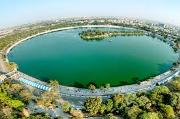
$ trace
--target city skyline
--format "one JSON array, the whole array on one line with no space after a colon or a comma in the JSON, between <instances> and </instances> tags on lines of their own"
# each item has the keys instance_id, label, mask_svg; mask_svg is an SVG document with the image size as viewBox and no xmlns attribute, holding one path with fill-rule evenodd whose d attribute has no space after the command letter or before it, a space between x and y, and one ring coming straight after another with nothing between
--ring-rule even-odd
<instances>
[{"instance_id":1,"label":"city skyline","mask_svg":"<svg viewBox=\"0 0 180 119\"><path fill-rule=\"evenodd\" d=\"M5 0L7 1L1 1L0 8L1 13L0 16L1 17L0 22L0 29L3 28L15 26L23 24L56 19L63 17L80 17L85 16L89 17L94 16L113 16L133 18L152 20L175 25L180 27L180 15L178 12L180 11L179 4L180 6L180 1L176 0L170 0L172 1L166 0L153 0L149 1L145 0L137 0L139 1L131 0L124 1L122 0L98 0L100 1L92 0L75 0L77 1L63 0L59 1L57 0L51 1L37 0L39 1L33 0L26 1L20 0L13 1L9 0Z\"/></svg>"}]
</instances>

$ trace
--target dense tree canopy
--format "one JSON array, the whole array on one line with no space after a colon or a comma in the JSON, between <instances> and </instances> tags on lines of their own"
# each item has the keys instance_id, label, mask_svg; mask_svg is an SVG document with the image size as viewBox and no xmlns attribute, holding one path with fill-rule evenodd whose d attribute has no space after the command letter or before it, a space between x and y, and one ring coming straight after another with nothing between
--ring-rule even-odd
<instances>
[{"instance_id":1,"label":"dense tree canopy","mask_svg":"<svg viewBox=\"0 0 180 119\"><path fill-rule=\"evenodd\" d=\"M124 94L115 94L109 99L103 100L99 97L91 98L87 99L85 103L86 111L95 116L96 114L106 115L109 113L121 116L122 117L132 119L160 119L165 118L170 119L175 118L180 116L180 93L177 89L178 85L180 84L180 80L175 80L167 84L170 88L166 87L168 86L160 85L162 86L157 86L151 91L147 92L143 92ZM170 87L174 84L175 88Z\"/></svg>"}]
</instances>

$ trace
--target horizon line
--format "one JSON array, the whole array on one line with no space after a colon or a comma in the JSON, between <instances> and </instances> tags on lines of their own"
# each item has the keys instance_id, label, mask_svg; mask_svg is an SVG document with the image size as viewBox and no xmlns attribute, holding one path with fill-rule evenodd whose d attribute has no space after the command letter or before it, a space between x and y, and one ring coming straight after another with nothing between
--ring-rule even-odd
<instances>
[{"instance_id":1,"label":"horizon line","mask_svg":"<svg viewBox=\"0 0 180 119\"><path fill-rule=\"evenodd\" d=\"M21 27L23 26L36 24L50 21L61 20L71 19L75 18L73 19L78 18L76 19L80 18L78 19L88 18L86 19L95 18L105 18L103 19L108 18L114 19L112 18L116 19L114 18L123 19L127 19L134 20L145 21L153 23L159 23L172 26L180 28L180 25L178 24L174 24L162 21L149 19L143 18L130 17L126 16L61 16L63 17L53 18L52 18L44 20L36 20L31 22L23 23L15 25L10 26L6 26L2 28L0 28L0 30L3 30L8 29Z\"/></svg>"}]
</instances>

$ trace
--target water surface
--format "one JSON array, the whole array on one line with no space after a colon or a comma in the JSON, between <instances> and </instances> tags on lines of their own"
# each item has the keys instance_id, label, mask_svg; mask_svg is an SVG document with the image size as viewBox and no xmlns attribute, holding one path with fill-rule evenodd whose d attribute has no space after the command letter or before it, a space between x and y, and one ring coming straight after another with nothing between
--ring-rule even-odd
<instances>
[{"instance_id":1,"label":"water surface","mask_svg":"<svg viewBox=\"0 0 180 119\"><path fill-rule=\"evenodd\" d=\"M87 41L83 40L78 36L81 31L87 30L87 28L77 28L79 29L74 29L50 33L35 37L30 40L24 42L13 49L8 55L9 60L17 63L20 71L44 81L53 80L58 80L62 85L73 86L85 86L89 83L92 82L97 84L97 86L103 85L109 82L113 86L136 83L140 81L144 80L148 77L160 74L168 70L177 59L177 55L170 46L156 38L153 38L149 36L121 36L108 38L101 41ZM115 30L108 28L100 28L100 30Z\"/></svg>"}]
</instances>

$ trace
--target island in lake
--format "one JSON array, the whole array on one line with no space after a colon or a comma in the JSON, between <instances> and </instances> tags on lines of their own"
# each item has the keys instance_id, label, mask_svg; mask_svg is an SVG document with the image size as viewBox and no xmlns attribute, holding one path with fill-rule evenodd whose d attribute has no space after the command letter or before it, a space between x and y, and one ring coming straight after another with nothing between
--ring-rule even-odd
<instances>
[{"instance_id":1,"label":"island in lake","mask_svg":"<svg viewBox=\"0 0 180 119\"><path fill-rule=\"evenodd\" d=\"M92 30L86 30L88 31L84 31L79 34L82 39L85 40L102 40L109 37L122 36L139 36L144 35L144 32L139 30L127 31L108 31Z\"/></svg>"}]
</instances>

